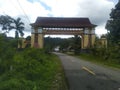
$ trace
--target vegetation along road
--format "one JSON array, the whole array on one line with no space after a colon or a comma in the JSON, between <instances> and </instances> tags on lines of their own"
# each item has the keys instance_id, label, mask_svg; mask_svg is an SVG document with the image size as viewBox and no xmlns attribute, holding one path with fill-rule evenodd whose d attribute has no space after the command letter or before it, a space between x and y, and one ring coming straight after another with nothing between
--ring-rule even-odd
<instances>
[{"instance_id":1,"label":"vegetation along road","mask_svg":"<svg viewBox=\"0 0 120 90\"><path fill-rule=\"evenodd\" d=\"M105 67L98 65L92 63L87 61L84 61L75 57L60 53L56 53L54 54L58 55L63 65L65 72L66 77L68 81L69 89L70 90L120 90L119 87L120 89L120 70L113 69L106 67Z\"/></svg>"}]
</instances>

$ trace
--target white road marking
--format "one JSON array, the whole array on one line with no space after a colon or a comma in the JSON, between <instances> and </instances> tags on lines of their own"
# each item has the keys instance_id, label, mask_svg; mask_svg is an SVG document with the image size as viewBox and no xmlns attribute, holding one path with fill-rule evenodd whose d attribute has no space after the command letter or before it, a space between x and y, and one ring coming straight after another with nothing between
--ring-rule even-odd
<instances>
[{"instance_id":1,"label":"white road marking","mask_svg":"<svg viewBox=\"0 0 120 90\"><path fill-rule=\"evenodd\" d=\"M93 75L96 75L94 72L86 67L82 67L82 69L86 70L88 72Z\"/></svg>"}]
</instances>

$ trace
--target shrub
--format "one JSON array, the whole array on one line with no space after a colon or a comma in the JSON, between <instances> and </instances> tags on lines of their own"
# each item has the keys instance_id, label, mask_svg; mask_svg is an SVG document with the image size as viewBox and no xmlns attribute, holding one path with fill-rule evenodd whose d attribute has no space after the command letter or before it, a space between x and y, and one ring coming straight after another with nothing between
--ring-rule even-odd
<instances>
[{"instance_id":1,"label":"shrub","mask_svg":"<svg viewBox=\"0 0 120 90\"><path fill-rule=\"evenodd\" d=\"M5 61L2 67L7 68L9 69L7 70L6 68L4 73L3 71L0 76L0 90L49 90L52 84L52 82L57 71L57 67L58 65L54 59L55 56L51 54L46 54L44 50L38 49L27 49L22 51L14 53L12 60L7 64L8 60L6 63ZM11 64L12 68L11 71L7 65L10 66L9 64Z\"/></svg>"}]
</instances>

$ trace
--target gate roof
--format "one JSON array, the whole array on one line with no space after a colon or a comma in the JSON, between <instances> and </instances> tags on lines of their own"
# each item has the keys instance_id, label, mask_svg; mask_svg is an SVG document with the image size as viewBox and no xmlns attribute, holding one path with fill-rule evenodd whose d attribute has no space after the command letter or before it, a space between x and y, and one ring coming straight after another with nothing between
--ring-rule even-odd
<instances>
[{"instance_id":1,"label":"gate roof","mask_svg":"<svg viewBox=\"0 0 120 90\"><path fill-rule=\"evenodd\" d=\"M77 28L92 27L96 27L96 25L92 24L89 19L90 18L72 18L58 17L38 17L35 22L36 23L32 23L31 26L35 27L39 27L54 28Z\"/></svg>"}]
</instances>

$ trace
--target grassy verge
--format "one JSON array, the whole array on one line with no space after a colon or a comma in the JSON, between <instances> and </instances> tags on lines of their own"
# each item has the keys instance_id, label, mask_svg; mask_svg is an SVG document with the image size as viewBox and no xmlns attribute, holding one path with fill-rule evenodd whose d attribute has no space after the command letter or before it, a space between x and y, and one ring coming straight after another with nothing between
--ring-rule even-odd
<instances>
[{"instance_id":1,"label":"grassy verge","mask_svg":"<svg viewBox=\"0 0 120 90\"><path fill-rule=\"evenodd\" d=\"M77 57L82 59L85 60L96 63L97 64L99 64L104 65L109 67L116 68L120 69L120 64L116 62L117 61L110 59L112 60L105 60L100 57L91 55L92 54L79 54L81 55L77 55Z\"/></svg>"},{"instance_id":2,"label":"grassy verge","mask_svg":"<svg viewBox=\"0 0 120 90\"><path fill-rule=\"evenodd\" d=\"M58 57L59 56L54 55L54 59L57 65L56 69L57 67L57 71L53 82L53 86L51 90L68 90L68 86L67 85L64 71L61 63Z\"/></svg>"},{"instance_id":3,"label":"grassy verge","mask_svg":"<svg viewBox=\"0 0 120 90\"><path fill-rule=\"evenodd\" d=\"M76 55L72 52L66 52L66 54L73 56L75 56L81 59L92 62L98 64L106 66L113 68L115 68L120 69L120 64L116 61L118 60L112 60L114 59L109 60L111 59L107 60L106 60L98 56L93 56L92 54L82 53L78 55Z\"/></svg>"},{"instance_id":4,"label":"grassy verge","mask_svg":"<svg viewBox=\"0 0 120 90\"><path fill-rule=\"evenodd\" d=\"M57 56L53 54L47 53L43 50L35 49L28 49L20 52L16 52L12 55L14 56L10 58L9 59L8 61L7 55L4 59L3 61L1 58L0 63L0 90L68 90L65 88L67 88L64 80L64 74L62 70L61 64L58 57Z\"/></svg>"}]
</instances>

